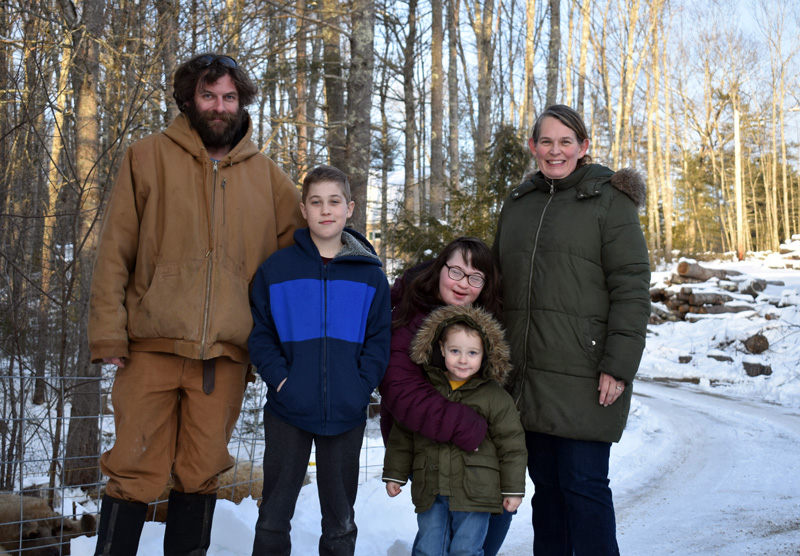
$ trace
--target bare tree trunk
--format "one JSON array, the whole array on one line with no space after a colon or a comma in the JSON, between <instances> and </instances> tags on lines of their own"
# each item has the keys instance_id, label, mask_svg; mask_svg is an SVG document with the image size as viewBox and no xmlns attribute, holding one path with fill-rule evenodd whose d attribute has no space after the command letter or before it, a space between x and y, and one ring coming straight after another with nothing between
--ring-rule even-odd
<instances>
[{"instance_id":1,"label":"bare tree trunk","mask_svg":"<svg viewBox=\"0 0 800 556\"><path fill-rule=\"evenodd\" d=\"M664 135L665 139L664 156L664 185L662 189L662 208L664 215L664 238L665 260L668 264L672 262L674 219L673 186L672 182L671 159L672 147L671 140L672 133L670 124L672 115L670 76L670 66L667 59L668 41L668 32L663 31L662 66L664 70L664 118L665 126ZM658 52L657 42L654 42L654 47Z\"/></svg>"},{"instance_id":2,"label":"bare tree trunk","mask_svg":"<svg viewBox=\"0 0 800 556\"><path fill-rule=\"evenodd\" d=\"M445 198L444 183L443 121L443 43L444 35L442 18L443 12L442 0L431 0L431 31L432 35L431 52L431 143L430 216L437 220L442 218Z\"/></svg>"},{"instance_id":3,"label":"bare tree trunk","mask_svg":"<svg viewBox=\"0 0 800 556\"><path fill-rule=\"evenodd\" d=\"M403 74L405 119L404 194L404 205L407 216L411 221L416 221L418 214L415 191L416 187L414 169L416 137L416 104L414 96L414 72L415 50L417 35L416 29L417 15L417 0L409 0L408 9L408 26L403 55Z\"/></svg>"},{"instance_id":4,"label":"bare tree trunk","mask_svg":"<svg viewBox=\"0 0 800 556\"><path fill-rule=\"evenodd\" d=\"M374 65L374 32L375 10L374 0L355 0L353 4L350 46L351 60L348 84L347 131L347 159L346 172L348 172L353 197L358 200L351 221L352 228L366 235L367 189L371 159L370 143L371 139L371 118Z\"/></svg>"},{"instance_id":5,"label":"bare tree trunk","mask_svg":"<svg viewBox=\"0 0 800 556\"><path fill-rule=\"evenodd\" d=\"M546 106L550 106L556 103L558 97L559 61L561 41L560 20L560 0L549 0L550 12L550 35L548 51L547 68L547 83Z\"/></svg>"},{"instance_id":6,"label":"bare tree trunk","mask_svg":"<svg viewBox=\"0 0 800 556\"><path fill-rule=\"evenodd\" d=\"M458 36L460 0L449 0L447 15L448 41L448 52L449 56L448 67L448 96L449 126L448 149L450 161L450 184L453 189L458 189L460 185L459 165L460 161L459 144L459 125L458 86Z\"/></svg>"},{"instance_id":7,"label":"bare tree trunk","mask_svg":"<svg viewBox=\"0 0 800 556\"><path fill-rule=\"evenodd\" d=\"M491 107L495 43L493 39L493 28L494 4L493 0L485 0L482 4L476 1L470 13L472 26L476 37L478 74L478 120L475 139L475 158L476 162L475 175L477 180L485 179L488 168L488 153L491 130Z\"/></svg>"},{"instance_id":8,"label":"bare tree trunk","mask_svg":"<svg viewBox=\"0 0 800 556\"><path fill-rule=\"evenodd\" d=\"M340 42L340 24L339 3L335 0L322 0L322 17L323 21L322 32L324 45L323 54L323 62L325 73L325 82L327 126L327 146L331 165L346 172L346 139L344 91Z\"/></svg>"},{"instance_id":9,"label":"bare tree trunk","mask_svg":"<svg viewBox=\"0 0 800 556\"><path fill-rule=\"evenodd\" d=\"M83 5L80 27L74 17L74 5L63 10L70 28L74 30L76 52L73 70L73 86L75 93L76 132L75 151L75 166L79 205L76 214L81 215L74 240L76 260L74 288L70 294L87 300L91 269L91 255L96 239L97 230L95 224L101 200L97 180L100 138L98 115L99 42L103 37L105 0L86 0ZM69 438L74 441L67 443L64 467L64 484L71 485L88 484L98 480L99 472L96 467L83 465L82 454L99 454L100 366L89 364L87 356L78 362L76 373L81 378L73 391ZM64 377L66 361L62 351L68 348L62 344L61 370ZM59 401L57 414L63 417L63 402ZM57 453L58 433L54 442L54 453ZM51 467L51 483L55 477ZM65 295L65 302L71 295Z\"/></svg>"},{"instance_id":10,"label":"bare tree trunk","mask_svg":"<svg viewBox=\"0 0 800 556\"><path fill-rule=\"evenodd\" d=\"M165 97L166 111L164 115L164 126L168 125L179 113L179 108L171 98L172 84L171 78L177 66L177 53L179 41L178 26L178 18L179 0L157 0L155 3L159 16L157 29L159 40L163 74L166 78L166 93Z\"/></svg>"},{"instance_id":11,"label":"bare tree trunk","mask_svg":"<svg viewBox=\"0 0 800 556\"><path fill-rule=\"evenodd\" d=\"M307 38L308 32L305 20L307 13L306 0L296 0L296 65L297 69L295 82L296 96L296 108L294 116L296 121L295 127L297 138L297 147L294 156L294 162L298 172L297 181L302 181L309 169L308 148L308 123L309 119L307 110L309 97L308 89L309 73L309 67L307 55Z\"/></svg>"},{"instance_id":12,"label":"bare tree trunk","mask_svg":"<svg viewBox=\"0 0 800 556\"><path fill-rule=\"evenodd\" d=\"M525 35L525 73L523 102L521 107L520 122L521 127L530 133L533 125L534 117L534 90L535 82L534 77L535 51L537 43L535 36L539 36L536 23L536 0L526 0L526 11L527 31Z\"/></svg>"},{"instance_id":13,"label":"bare tree trunk","mask_svg":"<svg viewBox=\"0 0 800 556\"><path fill-rule=\"evenodd\" d=\"M584 113L584 103L586 75L586 69L588 53L590 22L590 14L591 0L583 0L581 11L582 17L582 25L579 62L576 111L583 116Z\"/></svg>"}]
</instances>

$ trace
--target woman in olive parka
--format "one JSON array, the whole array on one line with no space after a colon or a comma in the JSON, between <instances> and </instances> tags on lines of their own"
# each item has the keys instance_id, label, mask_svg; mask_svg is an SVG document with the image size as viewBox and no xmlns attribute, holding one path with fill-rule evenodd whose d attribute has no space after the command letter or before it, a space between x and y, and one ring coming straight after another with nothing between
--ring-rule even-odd
<instances>
[{"instance_id":1,"label":"woman in olive parka","mask_svg":"<svg viewBox=\"0 0 800 556\"><path fill-rule=\"evenodd\" d=\"M528 468L535 487L533 501L534 555L567 554L599 556L618 553L614 508L607 474L611 443L619 441L627 421L634 378L643 352L649 312L649 259L637 209L645 203L645 185L638 173L627 169L616 172L590 161L588 135L581 117L569 107L554 104L537 117L529 145L539 168L507 197L500 216L493 250L501 268L505 325L512 354L513 368L510 389L520 411L529 454Z\"/></svg>"}]
</instances>

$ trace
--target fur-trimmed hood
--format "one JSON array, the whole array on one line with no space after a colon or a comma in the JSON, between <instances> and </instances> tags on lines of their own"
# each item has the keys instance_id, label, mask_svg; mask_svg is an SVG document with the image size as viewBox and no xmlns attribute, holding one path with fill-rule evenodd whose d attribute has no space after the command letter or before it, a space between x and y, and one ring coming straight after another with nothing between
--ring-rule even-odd
<instances>
[{"instance_id":1,"label":"fur-trimmed hood","mask_svg":"<svg viewBox=\"0 0 800 556\"><path fill-rule=\"evenodd\" d=\"M462 306L449 305L434 310L424 321L413 339L409 349L411 360L420 365L444 369L444 360L439 347L439 339L444 329L451 324L463 322L480 333L484 346L484 358L480 373L482 377L493 380L502 385L506 382L511 369L510 356L510 349L505 339L503 327L488 311L472 305Z\"/></svg>"},{"instance_id":2,"label":"fur-trimmed hood","mask_svg":"<svg viewBox=\"0 0 800 556\"><path fill-rule=\"evenodd\" d=\"M523 183L512 192L512 197L517 197L534 188L544 188L543 184L554 184L556 189L562 189L561 184L579 189L578 197L587 197L598 193L602 183L608 182L617 189L632 199L637 207L644 207L646 203L646 182L639 172L631 168L624 168L615 172L601 165L595 164L590 164L577 168L573 173L562 180L549 180L539 171L535 170L535 160L523 179Z\"/></svg>"}]
</instances>

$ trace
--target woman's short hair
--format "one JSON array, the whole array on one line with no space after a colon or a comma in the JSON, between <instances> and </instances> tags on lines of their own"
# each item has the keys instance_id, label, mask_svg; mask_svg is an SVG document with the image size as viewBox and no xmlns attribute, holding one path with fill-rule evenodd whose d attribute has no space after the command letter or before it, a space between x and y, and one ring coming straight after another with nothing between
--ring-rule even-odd
<instances>
[{"instance_id":1,"label":"woman's short hair","mask_svg":"<svg viewBox=\"0 0 800 556\"><path fill-rule=\"evenodd\" d=\"M574 132L579 142L589 139L588 133L583 119L578 112L568 106L561 104L556 104L549 107L539 114L535 121L531 136L535 144L538 143L541 131L542 122L546 118L551 117L556 119L568 128ZM578 167L591 162L592 160L590 155L586 154L576 162Z\"/></svg>"},{"instance_id":2,"label":"woman's short hair","mask_svg":"<svg viewBox=\"0 0 800 556\"><path fill-rule=\"evenodd\" d=\"M258 89L238 63L229 56L212 53L201 53L182 63L176 70L173 79L173 96L180 111L184 111L186 107L193 99L199 83L214 83L225 75L230 75L238 93L240 110L252 103L257 93Z\"/></svg>"}]
</instances>

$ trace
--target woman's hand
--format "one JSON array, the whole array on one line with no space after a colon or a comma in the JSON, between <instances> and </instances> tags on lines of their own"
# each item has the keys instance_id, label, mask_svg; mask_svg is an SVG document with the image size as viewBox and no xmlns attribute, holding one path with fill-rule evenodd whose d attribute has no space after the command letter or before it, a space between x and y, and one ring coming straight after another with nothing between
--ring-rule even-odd
<instances>
[{"instance_id":1,"label":"woman's hand","mask_svg":"<svg viewBox=\"0 0 800 556\"><path fill-rule=\"evenodd\" d=\"M614 403L622 394L625 388L625 384L624 381L619 381L610 375L605 373L601 373L599 382L598 391L600 392L599 403L606 407Z\"/></svg>"},{"instance_id":2,"label":"woman's hand","mask_svg":"<svg viewBox=\"0 0 800 556\"><path fill-rule=\"evenodd\" d=\"M102 359L103 362L107 364L111 364L116 366L119 368L124 368L125 366L124 359L120 357L107 357Z\"/></svg>"}]
</instances>

